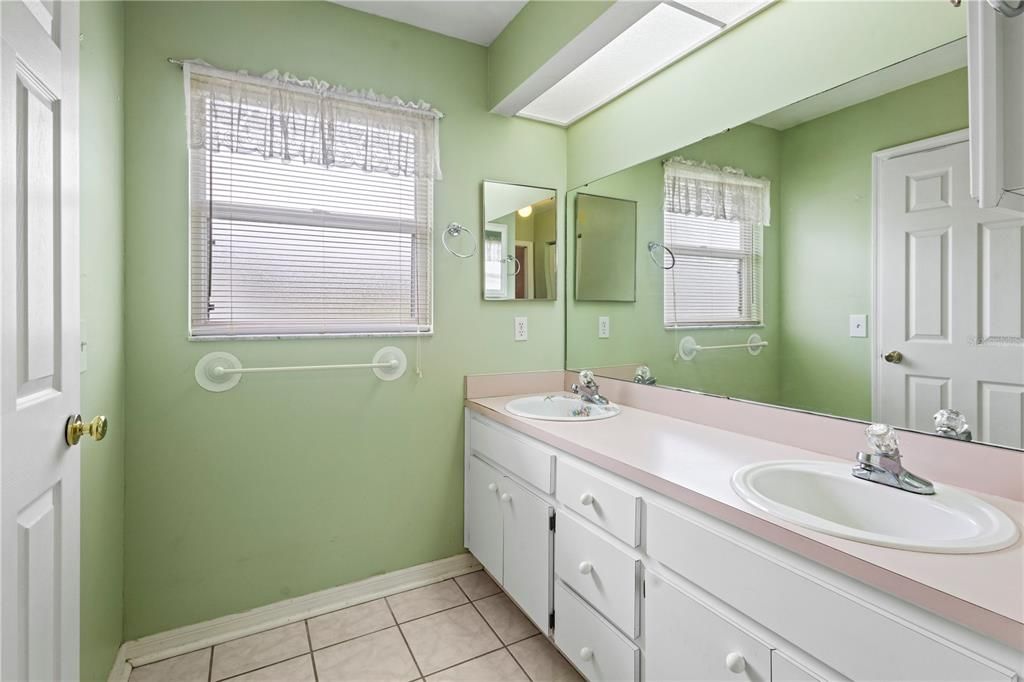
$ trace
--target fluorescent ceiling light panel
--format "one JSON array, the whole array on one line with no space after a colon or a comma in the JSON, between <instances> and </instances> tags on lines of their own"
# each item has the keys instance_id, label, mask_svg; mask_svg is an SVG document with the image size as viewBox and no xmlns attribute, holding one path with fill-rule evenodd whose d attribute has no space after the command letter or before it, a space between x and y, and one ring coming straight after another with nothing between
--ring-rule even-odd
<instances>
[{"instance_id":1,"label":"fluorescent ceiling light panel","mask_svg":"<svg viewBox=\"0 0 1024 682\"><path fill-rule=\"evenodd\" d=\"M746 17L766 4L765 2L756 0L672 0L677 4L689 8L726 24L732 24Z\"/></svg>"},{"instance_id":2,"label":"fluorescent ceiling light panel","mask_svg":"<svg viewBox=\"0 0 1024 682\"><path fill-rule=\"evenodd\" d=\"M718 31L718 27L663 3L648 13L521 111L521 115L563 124L567 124L601 105L672 62Z\"/></svg>"}]
</instances>

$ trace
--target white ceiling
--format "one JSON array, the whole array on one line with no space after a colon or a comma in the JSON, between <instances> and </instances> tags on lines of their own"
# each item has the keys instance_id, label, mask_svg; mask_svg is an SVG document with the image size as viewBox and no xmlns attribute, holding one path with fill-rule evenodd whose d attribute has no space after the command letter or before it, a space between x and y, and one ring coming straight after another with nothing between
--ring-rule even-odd
<instances>
[{"instance_id":1,"label":"white ceiling","mask_svg":"<svg viewBox=\"0 0 1024 682\"><path fill-rule=\"evenodd\" d=\"M525 0L329 0L334 3L389 19L485 46L489 46L526 4Z\"/></svg>"},{"instance_id":2,"label":"white ceiling","mask_svg":"<svg viewBox=\"0 0 1024 682\"><path fill-rule=\"evenodd\" d=\"M844 108L854 105L967 66L967 52L966 39L961 39L928 51L795 103L759 118L751 122L778 130L784 130Z\"/></svg>"},{"instance_id":3,"label":"white ceiling","mask_svg":"<svg viewBox=\"0 0 1024 682\"><path fill-rule=\"evenodd\" d=\"M640 83L764 8L775 0L673 0L652 5L651 9L560 80L519 111L518 115L561 125L569 125Z\"/></svg>"}]
</instances>

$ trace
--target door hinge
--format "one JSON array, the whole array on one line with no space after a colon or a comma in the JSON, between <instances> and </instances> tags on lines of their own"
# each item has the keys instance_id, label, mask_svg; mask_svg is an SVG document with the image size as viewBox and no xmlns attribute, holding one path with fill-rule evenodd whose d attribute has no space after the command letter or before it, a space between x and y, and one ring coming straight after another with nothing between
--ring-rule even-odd
<instances>
[{"instance_id":1,"label":"door hinge","mask_svg":"<svg viewBox=\"0 0 1024 682\"><path fill-rule=\"evenodd\" d=\"M646 598L646 580L642 578L641 582L641 586L642 598Z\"/></svg>"},{"instance_id":2,"label":"door hinge","mask_svg":"<svg viewBox=\"0 0 1024 682\"><path fill-rule=\"evenodd\" d=\"M556 527L556 525L555 516L553 512L549 517L549 530L553 532L555 531Z\"/></svg>"},{"instance_id":3,"label":"door hinge","mask_svg":"<svg viewBox=\"0 0 1024 682\"><path fill-rule=\"evenodd\" d=\"M555 615L553 611L549 614L548 625L549 623L549 629L553 631L554 630L555 622Z\"/></svg>"}]
</instances>

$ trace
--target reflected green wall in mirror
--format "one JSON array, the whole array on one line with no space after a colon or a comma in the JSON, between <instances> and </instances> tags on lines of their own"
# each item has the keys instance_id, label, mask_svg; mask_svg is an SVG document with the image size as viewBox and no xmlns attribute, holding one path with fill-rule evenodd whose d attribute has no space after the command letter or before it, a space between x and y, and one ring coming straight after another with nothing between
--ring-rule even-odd
<instances>
[{"instance_id":1,"label":"reflected green wall in mirror","mask_svg":"<svg viewBox=\"0 0 1024 682\"><path fill-rule=\"evenodd\" d=\"M574 220L575 232L574 249L575 297L576 301L632 302L636 300L637 204L632 200L581 193L575 195L575 211Z\"/></svg>"},{"instance_id":2,"label":"reflected green wall in mirror","mask_svg":"<svg viewBox=\"0 0 1024 682\"><path fill-rule=\"evenodd\" d=\"M849 338L848 314L871 312L871 154L876 151L967 127L967 70L961 69L779 131L751 122L586 185L578 191L635 200L638 208L637 299L635 303L595 303L576 301L570 290L567 303L567 368L616 368L605 373L629 378L636 363L648 363L658 383L861 419L870 419L871 337L859 338ZM650 261L644 245L662 238L663 158L678 156L722 166L732 166L772 181L771 224L764 229L764 324L762 328L664 330L662 320L663 272ZM696 363L674 359L679 340L688 334L704 345L742 343L753 330L770 343L756 358L743 350L703 354ZM598 316L610 316L611 338L597 338ZM574 230L572 209L567 207L567 234ZM569 191L566 204L571 208L577 191Z\"/></svg>"}]
</instances>

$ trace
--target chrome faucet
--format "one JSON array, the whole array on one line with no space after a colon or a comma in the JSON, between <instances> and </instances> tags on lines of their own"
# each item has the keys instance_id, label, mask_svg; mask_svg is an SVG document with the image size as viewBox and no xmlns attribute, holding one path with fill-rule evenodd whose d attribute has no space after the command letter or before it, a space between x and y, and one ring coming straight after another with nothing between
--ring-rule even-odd
<instances>
[{"instance_id":1,"label":"chrome faucet","mask_svg":"<svg viewBox=\"0 0 1024 682\"><path fill-rule=\"evenodd\" d=\"M857 452L857 463L852 472L855 477L886 485L917 494L930 495L935 492L931 482L904 469L902 465L897 434L891 426L883 424L870 424L865 431L873 452Z\"/></svg>"},{"instance_id":2,"label":"chrome faucet","mask_svg":"<svg viewBox=\"0 0 1024 682\"><path fill-rule=\"evenodd\" d=\"M937 434L944 437L967 441L972 441L972 433L966 419L963 414L956 410L946 408L939 410L933 417Z\"/></svg>"},{"instance_id":3,"label":"chrome faucet","mask_svg":"<svg viewBox=\"0 0 1024 682\"><path fill-rule=\"evenodd\" d=\"M582 370L579 374L579 384L573 383L571 387L572 392L580 397L584 401L599 405L605 405L610 404L608 400L600 395L598 385L594 378L593 372L589 370Z\"/></svg>"},{"instance_id":4,"label":"chrome faucet","mask_svg":"<svg viewBox=\"0 0 1024 682\"><path fill-rule=\"evenodd\" d=\"M633 381L636 383L646 385L656 385L656 379L652 374L650 368L646 365L641 365L636 368Z\"/></svg>"}]
</instances>

